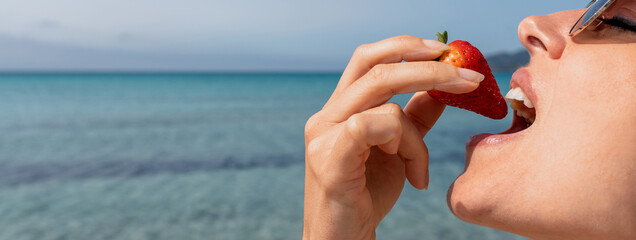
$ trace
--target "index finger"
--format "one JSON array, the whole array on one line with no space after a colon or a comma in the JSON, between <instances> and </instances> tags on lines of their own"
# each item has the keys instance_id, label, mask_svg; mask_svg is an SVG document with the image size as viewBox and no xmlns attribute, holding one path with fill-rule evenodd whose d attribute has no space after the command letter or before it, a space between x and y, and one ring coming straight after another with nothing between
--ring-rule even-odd
<instances>
[{"instance_id":1,"label":"index finger","mask_svg":"<svg viewBox=\"0 0 636 240\"><path fill-rule=\"evenodd\" d=\"M379 64L396 63L403 61L421 61L432 60L440 56L444 51L449 49L448 45L435 40L424 39L412 36L404 35L390 38L384 40L369 44L362 45L356 49L343 75L346 78L357 79L362 76L374 66Z\"/></svg>"},{"instance_id":2,"label":"index finger","mask_svg":"<svg viewBox=\"0 0 636 240\"><path fill-rule=\"evenodd\" d=\"M339 93L365 74L377 64L398 63L404 61L423 61L432 60L440 56L445 51L449 49L448 45L435 40L431 40L407 35L403 35L390 38L373 43L361 45L354 52L349 63L344 71L333 95L338 95Z\"/></svg>"}]
</instances>

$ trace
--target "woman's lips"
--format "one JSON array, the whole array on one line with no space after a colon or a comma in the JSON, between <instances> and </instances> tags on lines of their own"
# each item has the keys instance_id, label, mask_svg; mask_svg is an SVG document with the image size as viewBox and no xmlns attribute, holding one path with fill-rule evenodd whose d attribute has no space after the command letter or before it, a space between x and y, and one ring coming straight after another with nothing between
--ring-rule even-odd
<instances>
[{"instance_id":1,"label":"woman's lips","mask_svg":"<svg viewBox=\"0 0 636 240\"><path fill-rule=\"evenodd\" d=\"M510 88L512 89L517 87L521 88L524 93L528 97L535 107L537 106L538 100L532 84L532 79L529 72L526 68L521 68L513 73L510 84Z\"/></svg>"},{"instance_id":2,"label":"woman's lips","mask_svg":"<svg viewBox=\"0 0 636 240\"><path fill-rule=\"evenodd\" d=\"M515 113L513 116L513 121L511 127L507 130L498 134L484 133L475 135L471 137L468 141L466 145L466 150L471 150L478 146L483 145L494 145L502 142L511 140L520 136L524 134L524 130L527 128L527 124L523 118L518 116Z\"/></svg>"},{"instance_id":3,"label":"woman's lips","mask_svg":"<svg viewBox=\"0 0 636 240\"><path fill-rule=\"evenodd\" d=\"M476 147L482 145L494 145L514 139L524 134L528 126L525 120L521 117L517 116L516 111L513 115L513 121L511 127L507 130L501 133L497 134L484 133L475 135L470 138L466 145L467 150L471 151ZM518 87L522 89L522 90L536 108L538 101L534 89L532 86L532 80L529 71L525 68L520 68L512 76L510 87L512 89Z\"/></svg>"}]
</instances>

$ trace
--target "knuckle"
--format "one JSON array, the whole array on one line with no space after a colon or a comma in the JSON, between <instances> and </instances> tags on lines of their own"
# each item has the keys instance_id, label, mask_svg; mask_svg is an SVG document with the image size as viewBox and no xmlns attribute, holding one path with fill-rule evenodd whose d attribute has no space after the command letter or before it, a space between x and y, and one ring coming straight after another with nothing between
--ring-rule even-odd
<instances>
[{"instance_id":1,"label":"knuckle","mask_svg":"<svg viewBox=\"0 0 636 240\"><path fill-rule=\"evenodd\" d=\"M317 118L318 113L312 115L307 121L305 125L304 132L306 136L313 132L312 130L314 129L317 124Z\"/></svg>"},{"instance_id":2,"label":"knuckle","mask_svg":"<svg viewBox=\"0 0 636 240\"><path fill-rule=\"evenodd\" d=\"M382 111L391 116L395 119L399 121L402 117L403 113L404 114L402 109L400 105L396 103L392 102L388 102L390 103L386 103L381 106L382 110Z\"/></svg>"},{"instance_id":3,"label":"knuckle","mask_svg":"<svg viewBox=\"0 0 636 240\"><path fill-rule=\"evenodd\" d=\"M367 74L364 81L366 86L371 92L382 95L388 94L393 95L397 94L396 90L387 83L387 79L391 79L392 69L393 66L390 64L378 64L371 69Z\"/></svg>"},{"instance_id":4,"label":"knuckle","mask_svg":"<svg viewBox=\"0 0 636 240\"><path fill-rule=\"evenodd\" d=\"M385 64L378 64L371 68L367 74L366 80L368 84L372 86L381 87L381 86L385 79L389 78L388 77L389 71L390 73L389 65Z\"/></svg>"},{"instance_id":5,"label":"knuckle","mask_svg":"<svg viewBox=\"0 0 636 240\"><path fill-rule=\"evenodd\" d=\"M382 106L384 109L384 115L387 116L384 120L386 124L387 129L389 129L393 131L400 129L402 126L402 119L404 114L402 109L399 104L395 103L387 103Z\"/></svg>"},{"instance_id":6,"label":"knuckle","mask_svg":"<svg viewBox=\"0 0 636 240\"><path fill-rule=\"evenodd\" d=\"M350 136L355 140L359 140L364 139L365 134L366 136L367 127L365 123L364 118L361 114L355 114L350 117L346 123L345 128L345 129Z\"/></svg>"},{"instance_id":7,"label":"knuckle","mask_svg":"<svg viewBox=\"0 0 636 240\"><path fill-rule=\"evenodd\" d=\"M443 71L439 64L432 62L428 62L423 66L422 70L428 74L435 76L440 75Z\"/></svg>"},{"instance_id":8,"label":"knuckle","mask_svg":"<svg viewBox=\"0 0 636 240\"><path fill-rule=\"evenodd\" d=\"M403 45L407 44L413 41L416 37L408 35L398 35L400 36L396 36L391 40L393 40L397 43L395 44Z\"/></svg>"},{"instance_id":9,"label":"knuckle","mask_svg":"<svg viewBox=\"0 0 636 240\"><path fill-rule=\"evenodd\" d=\"M319 139L313 139L315 140L308 141L306 145L306 154L309 156L316 156L321 153L322 146L321 141L317 140Z\"/></svg>"},{"instance_id":10,"label":"knuckle","mask_svg":"<svg viewBox=\"0 0 636 240\"><path fill-rule=\"evenodd\" d=\"M370 46L370 44L363 44L359 46L355 49L353 56L356 57L363 58L368 53Z\"/></svg>"},{"instance_id":11,"label":"knuckle","mask_svg":"<svg viewBox=\"0 0 636 240\"><path fill-rule=\"evenodd\" d=\"M305 150L306 157L305 160L308 168L312 170L316 176L320 176L326 166L327 168L329 164L329 159L334 159L333 153L334 143L336 139L332 137L323 135L311 140L306 143Z\"/></svg>"},{"instance_id":12,"label":"knuckle","mask_svg":"<svg viewBox=\"0 0 636 240\"><path fill-rule=\"evenodd\" d=\"M386 65L382 64L377 64L379 65L376 65L368 71L369 78L374 79L379 79L383 78L384 75L386 70Z\"/></svg>"},{"instance_id":13,"label":"knuckle","mask_svg":"<svg viewBox=\"0 0 636 240\"><path fill-rule=\"evenodd\" d=\"M385 106L388 110L388 112L392 114L392 115L399 116L402 114L402 109L400 105L396 103L390 102L391 103L386 103Z\"/></svg>"}]
</instances>

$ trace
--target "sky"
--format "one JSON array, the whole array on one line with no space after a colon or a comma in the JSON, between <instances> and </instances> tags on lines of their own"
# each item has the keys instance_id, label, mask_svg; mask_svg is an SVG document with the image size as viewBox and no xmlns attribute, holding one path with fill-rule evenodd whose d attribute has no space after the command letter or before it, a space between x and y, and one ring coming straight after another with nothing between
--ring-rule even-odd
<instances>
[{"instance_id":1,"label":"sky","mask_svg":"<svg viewBox=\"0 0 636 240\"><path fill-rule=\"evenodd\" d=\"M517 38L517 26L522 19L530 15L539 15L583 7L588 0L536 0L532 1L512 0L418 0L367 1L355 0L326 0L316 1L294 0L235 0L231 1L207 0L92 0L21 0L17 1L3 1L0 8L0 71L341 71L346 65L354 49L361 44L375 42L395 35L410 35L432 39L437 31L449 30L450 39L468 40L486 55L523 49Z\"/></svg>"}]
</instances>

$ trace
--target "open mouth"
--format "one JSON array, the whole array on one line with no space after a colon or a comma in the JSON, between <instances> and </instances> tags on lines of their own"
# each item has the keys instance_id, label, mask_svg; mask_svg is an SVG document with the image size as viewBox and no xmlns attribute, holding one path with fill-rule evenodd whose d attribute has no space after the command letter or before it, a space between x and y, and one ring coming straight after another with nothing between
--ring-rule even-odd
<instances>
[{"instance_id":1,"label":"open mouth","mask_svg":"<svg viewBox=\"0 0 636 240\"><path fill-rule=\"evenodd\" d=\"M513 122L511 127L501 134L507 134L519 132L524 130L532 126L536 119L536 113L535 106L520 87L515 87L510 90L505 96L505 100L511 103L511 107L514 111Z\"/></svg>"},{"instance_id":2,"label":"open mouth","mask_svg":"<svg viewBox=\"0 0 636 240\"><path fill-rule=\"evenodd\" d=\"M536 95L532 86L531 77L529 71L525 68L521 68L514 73L510 84L511 88L509 92L504 96L505 100L511 103L511 107L513 110L513 119L512 124L509 129L498 134L483 133L472 136L467 143L466 147L470 150L480 145L493 145L512 140L524 135L524 133L532 130L532 126L540 120L537 116L536 106L537 100Z\"/></svg>"}]
</instances>

